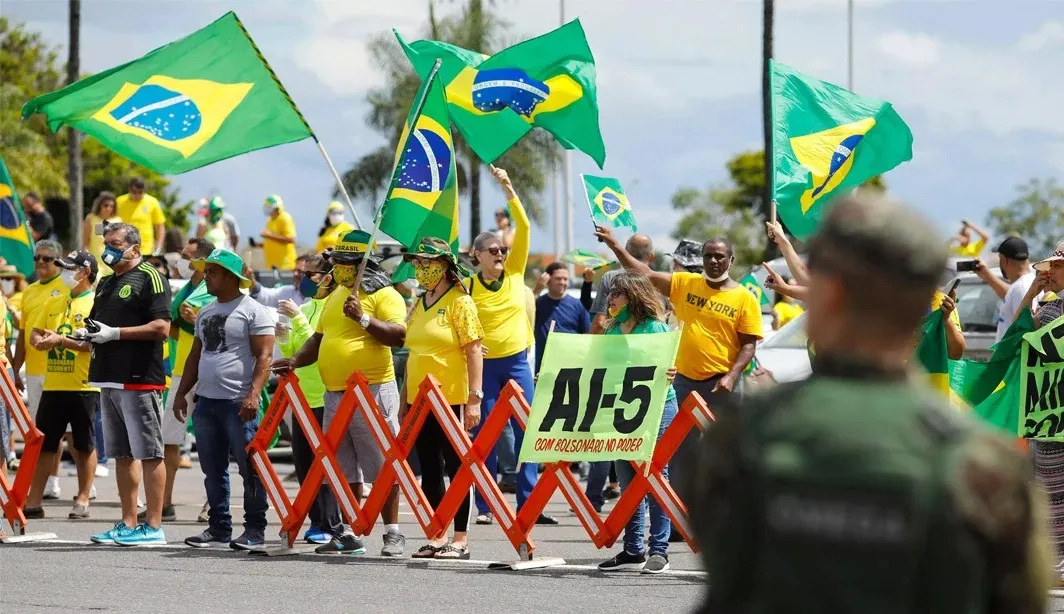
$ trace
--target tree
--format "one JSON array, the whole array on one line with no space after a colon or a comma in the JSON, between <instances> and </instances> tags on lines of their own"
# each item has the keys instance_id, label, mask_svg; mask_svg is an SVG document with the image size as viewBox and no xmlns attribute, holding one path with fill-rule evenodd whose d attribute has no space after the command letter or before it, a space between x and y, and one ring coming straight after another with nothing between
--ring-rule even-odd
<instances>
[{"instance_id":1,"label":"tree","mask_svg":"<svg viewBox=\"0 0 1064 614\"><path fill-rule=\"evenodd\" d=\"M1060 228L1064 227L1064 187L1059 186L1054 178L1042 179L1034 178L1016 187L1017 197L1005 206L991 209L987 217L987 224L994 235L1001 237L1013 235L1022 237L1028 244L1032 257L1043 257L1052 253L1060 239Z\"/></svg>"},{"instance_id":2,"label":"tree","mask_svg":"<svg viewBox=\"0 0 1064 614\"><path fill-rule=\"evenodd\" d=\"M369 201L375 210L388 188L394 164L394 153L408 113L421 82L390 32L373 37L368 46L371 55L385 77L385 85L370 91L366 97L371 107L366 122L388 140L388 144L360 158L341 177L351 197ZM542 224L544 213L541 199L546 188L549 175L560 159L560 147L549 133L536 128L495 163L508 170L512 181L532 219ZM509 25L487 8L482 0L470 0L458 14L441 19L436 18L434 3L430 0L426 38L444 41L489 55L504 46ZM462 194L468 194L471 239L482 230L480 183L483 165L456 130L452 130L455 144L458 186Z\"/></svg>"}]
</instances>

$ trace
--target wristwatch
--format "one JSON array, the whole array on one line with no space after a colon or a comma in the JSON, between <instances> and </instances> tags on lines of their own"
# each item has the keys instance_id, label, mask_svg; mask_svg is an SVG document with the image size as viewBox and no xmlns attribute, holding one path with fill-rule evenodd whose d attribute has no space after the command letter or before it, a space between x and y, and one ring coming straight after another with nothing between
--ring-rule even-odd
<instances>
[{"instance_id":1,"label":"wristwatch","mask_svg":"<svg viewBox=\"0 0 1064 614\"><path fill-rule=\"evenodd\" d=\"M363 314L359 321L360 326L365 329L369 326L371 322L371 317L367 314Z\"/></svg>"},{"instance_id":2,"label":"wristwatch","mask_svg":"<svg viewBox=\"0 0 1064 614\"><path fill-rule=\"evenodd\" d=\"M478 390L471 390L470 393L471 396L476 396L478 399L483 400L484 398L484 394L483 390L476 389Z\"/></svg>"}]
</instances>

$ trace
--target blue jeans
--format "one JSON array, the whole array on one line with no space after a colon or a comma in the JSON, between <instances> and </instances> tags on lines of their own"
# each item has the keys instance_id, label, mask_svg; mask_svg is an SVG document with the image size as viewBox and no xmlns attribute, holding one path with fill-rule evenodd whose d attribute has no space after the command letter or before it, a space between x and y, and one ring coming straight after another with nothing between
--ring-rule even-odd
<instances>
[{"instance_id":1,"label":"blue jeans","mask_svg":"<svg viewBox=\"0 0 1064 614\"><path fill-rule=\"evenodd\" d=\"M589 471L587 481L587 485L585 493L589 500L596 509L600 509L605 504L604 489L610 473L610 468L614 461L595 461L589 463Z\"/></svg>"},{"instance_id":2,"label":"blue jeans","mask_svg":"<svg viewBox=\"0 0 1064 614\"><path fill-rule=\"evenodd\" d=\"M498 460L498 471L500 475L500 483L512 484L516 484L517 454L518 450L515 449L515 439L513 427L510 422L507 422L496 445L495 450Z\"/></svg>"},{"instance_id":3,"label":"blue jeans","mask_svg":"<svg viewBox=\"0 0 1064 614\"><path fill-rule=\"evenodd\" d=\"M11 425L10 418L10 414L4 401L0 397L0 462L6 466L7 462L7 457L9 452L10 438L11 433L10 429ZM7 371L9 378L13 378L11 370L9 368Z\"/></svg>"},{"instance_id":4,"label":"blue jeans","mask_svg":"<svg viewBox=\"0 0 1064 614\"><path fill-rule=\"evenodd\" d=\"M259 425L258 418L244 423L239 416L241 400L218 400L197 396L193 419L201 468L204 474L204 484L209 504L209 526L216 536L227 537L232 535L232 521L230 513L229 455L235 457L244 486L244 531L257 533L260 538L264 536L268 506L266 491L257 474L249 466L245 448L252 440Z\"/></svg>"},{"instance_id":5,"label":"blue jeans","mask_svg":"<svg viewBox=\"0 0 1064 614\"><path fill-rule=\"evenodd\" d=\"M623 541L625 551L630 554L641 554L644 550L645 518L647 514L649 501L650 529L649 540L649 555L659 554L667 555L668 546L671 529L671 519L655 498L649 492L640 503L626 526ZM657 439L659 440L678 413L678 403L674 399L665 402L662 420ZM617 473L622 489L626 489L635 477L635 471L629 461L615 461ZM668 481L669 473L667 466L662 469L662 476Z\"/></svg>"},{"instance_id":6,"label":"blue jeans","mask_svg":"<svg viewBox=\"0 0 1064 614\"><path fill-rule=\"evenodd\" d=\"M106 465L109 459L106 454L105 442L102 419L102 408L97 409L95 421L96 441L97 461L99 465Z\"/></svg>"},{"instance_id":7,"label":"blue jeans","mask_svg":"<svg viewBox=\"0 0 1064 614\"><path fill-rule=\"evenodd\" d=\"M522 351L512 356L484 360L483 377L484 399L482 403L482 424L493 408L504 386L512 379L521 387L528 403L532 403L534 388L531 371L526 352ZM517 505L519 510L527 499L538 478L538 466L534 463L523 463L518 468L516 479L517 487ZM524 432L515 418L511 415L510 422L514 436L512 447L515 459L519 453L523 442ZM490 476L497 475L498 456L494 450L485 462ZM475 499L478 514L490 514L491 510L478 490ZM474 437L479 431L479 427L474 431Z\"/></svg>"}]
</instances>

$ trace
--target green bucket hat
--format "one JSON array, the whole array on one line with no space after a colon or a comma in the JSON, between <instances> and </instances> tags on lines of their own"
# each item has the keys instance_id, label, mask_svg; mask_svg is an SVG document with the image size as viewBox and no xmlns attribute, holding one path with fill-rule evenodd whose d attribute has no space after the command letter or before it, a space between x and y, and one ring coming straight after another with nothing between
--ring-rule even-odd
<instances>
[{"instance_id":1,"label":"green bucket hat","mask_svg":"<svg viewBox=\"0 0 1064 614\"><path fill-rule=\"evenodd\" d=\"M430 237L425 237L413 252L408 252L403 255L403 260L409 262L416 258L441 258L447 260L450 268L463 277L467 277L471 276L471 272L465 267L459 263L454 253L449 249L442 249L436 245L436 240Z\"/></svg>"},{"instance_id":2,"label":"green bucket hat","mask_svg":"<svg viewBox=\"0 0 1064 614\"><path fill-rule=\"evenodd\" d=\"M344 235L333 249L329 253L329 258L332 262L342 264L352 264L363 258L370 250L369 248L370 234L362 230L353 230Z\"/></svg>"},{"instance_id":3,"label":"green bucket hat","mask_svg":"<svg viewBox=\"0 0 1064 614\"><path fill-rule=\"evenodd\" d=\"M240 286L242 289L251 287L254 282L243 276L243 262L240 256L233 252L225 249L216 248L211 252L207 258L194 260L190 263L193 269L200 272L204 271L206 264L213 263L222 267L236 276L240 281Z\"/></svg>"}]
</instances>

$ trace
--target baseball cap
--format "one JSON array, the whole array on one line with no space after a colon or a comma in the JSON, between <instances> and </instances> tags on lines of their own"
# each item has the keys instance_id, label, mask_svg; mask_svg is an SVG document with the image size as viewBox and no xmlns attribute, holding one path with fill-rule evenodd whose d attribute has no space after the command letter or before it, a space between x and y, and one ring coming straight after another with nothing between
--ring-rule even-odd
<instances>
[{"instance_id":1,"label":"baseball cap","mask_svg":"<svg viewBox=\"0 0 1064 614\"><path fill-rule=\"evenodd\" d=\"M96 258L89 252L85 250L76 250L69 253L67 256L56 261L56 265L61 268L69 270L73 270L79 268L89 268L92 274L98 274L98 266Z\"/></svg>"},{"instance_id":2,"label":"baseball cap","mask_svg":"<svg viewBox=\"0 0 1064 614\"><path fill-rule=\"evenodd\" d=\"M243 261L237 254L229 250L216 248L204 259L192 260L191 265L194 270L202 272L205 268L206 264L210 263L217 264L233 274L241 281L240 288L249 288L254 283L243 275Z\"/></svg>"},{"instance_id":3,"label":"baseball cap","mask_svg":"<svg viewBox=\"0 0 1064 614\"><path fill-rule=\"evenodd\" d=\"M264 207L271 209L277 208L283 206L283 201L279 195L273 194L274 195L267 196L264 202Z\"/></svg>"},{"instance_id":4,"label":"baseball cap","mask_svg":"<svg viewBox=\"0 0 1064 614\"><path fill-rule=\"evenodd\" d=\"M360 230L352 230L340 238L336 246L329 254L329 258L332 262L342 264L350 264L358 262L369 250L370 233Z\"/></svg>"},{"instance_id":5,"label":"baseball cap","mask_svg":"<svg viewBox=\"0 0 1064 614\"><path fill-rule=\"evenodd\" d=\"M1012 260L1027 260L1029 257L1029 249L1027 244L1021 237L1009 237L1002 241L1000 245L993 251Z\"/></svg>"}]
</instances>

